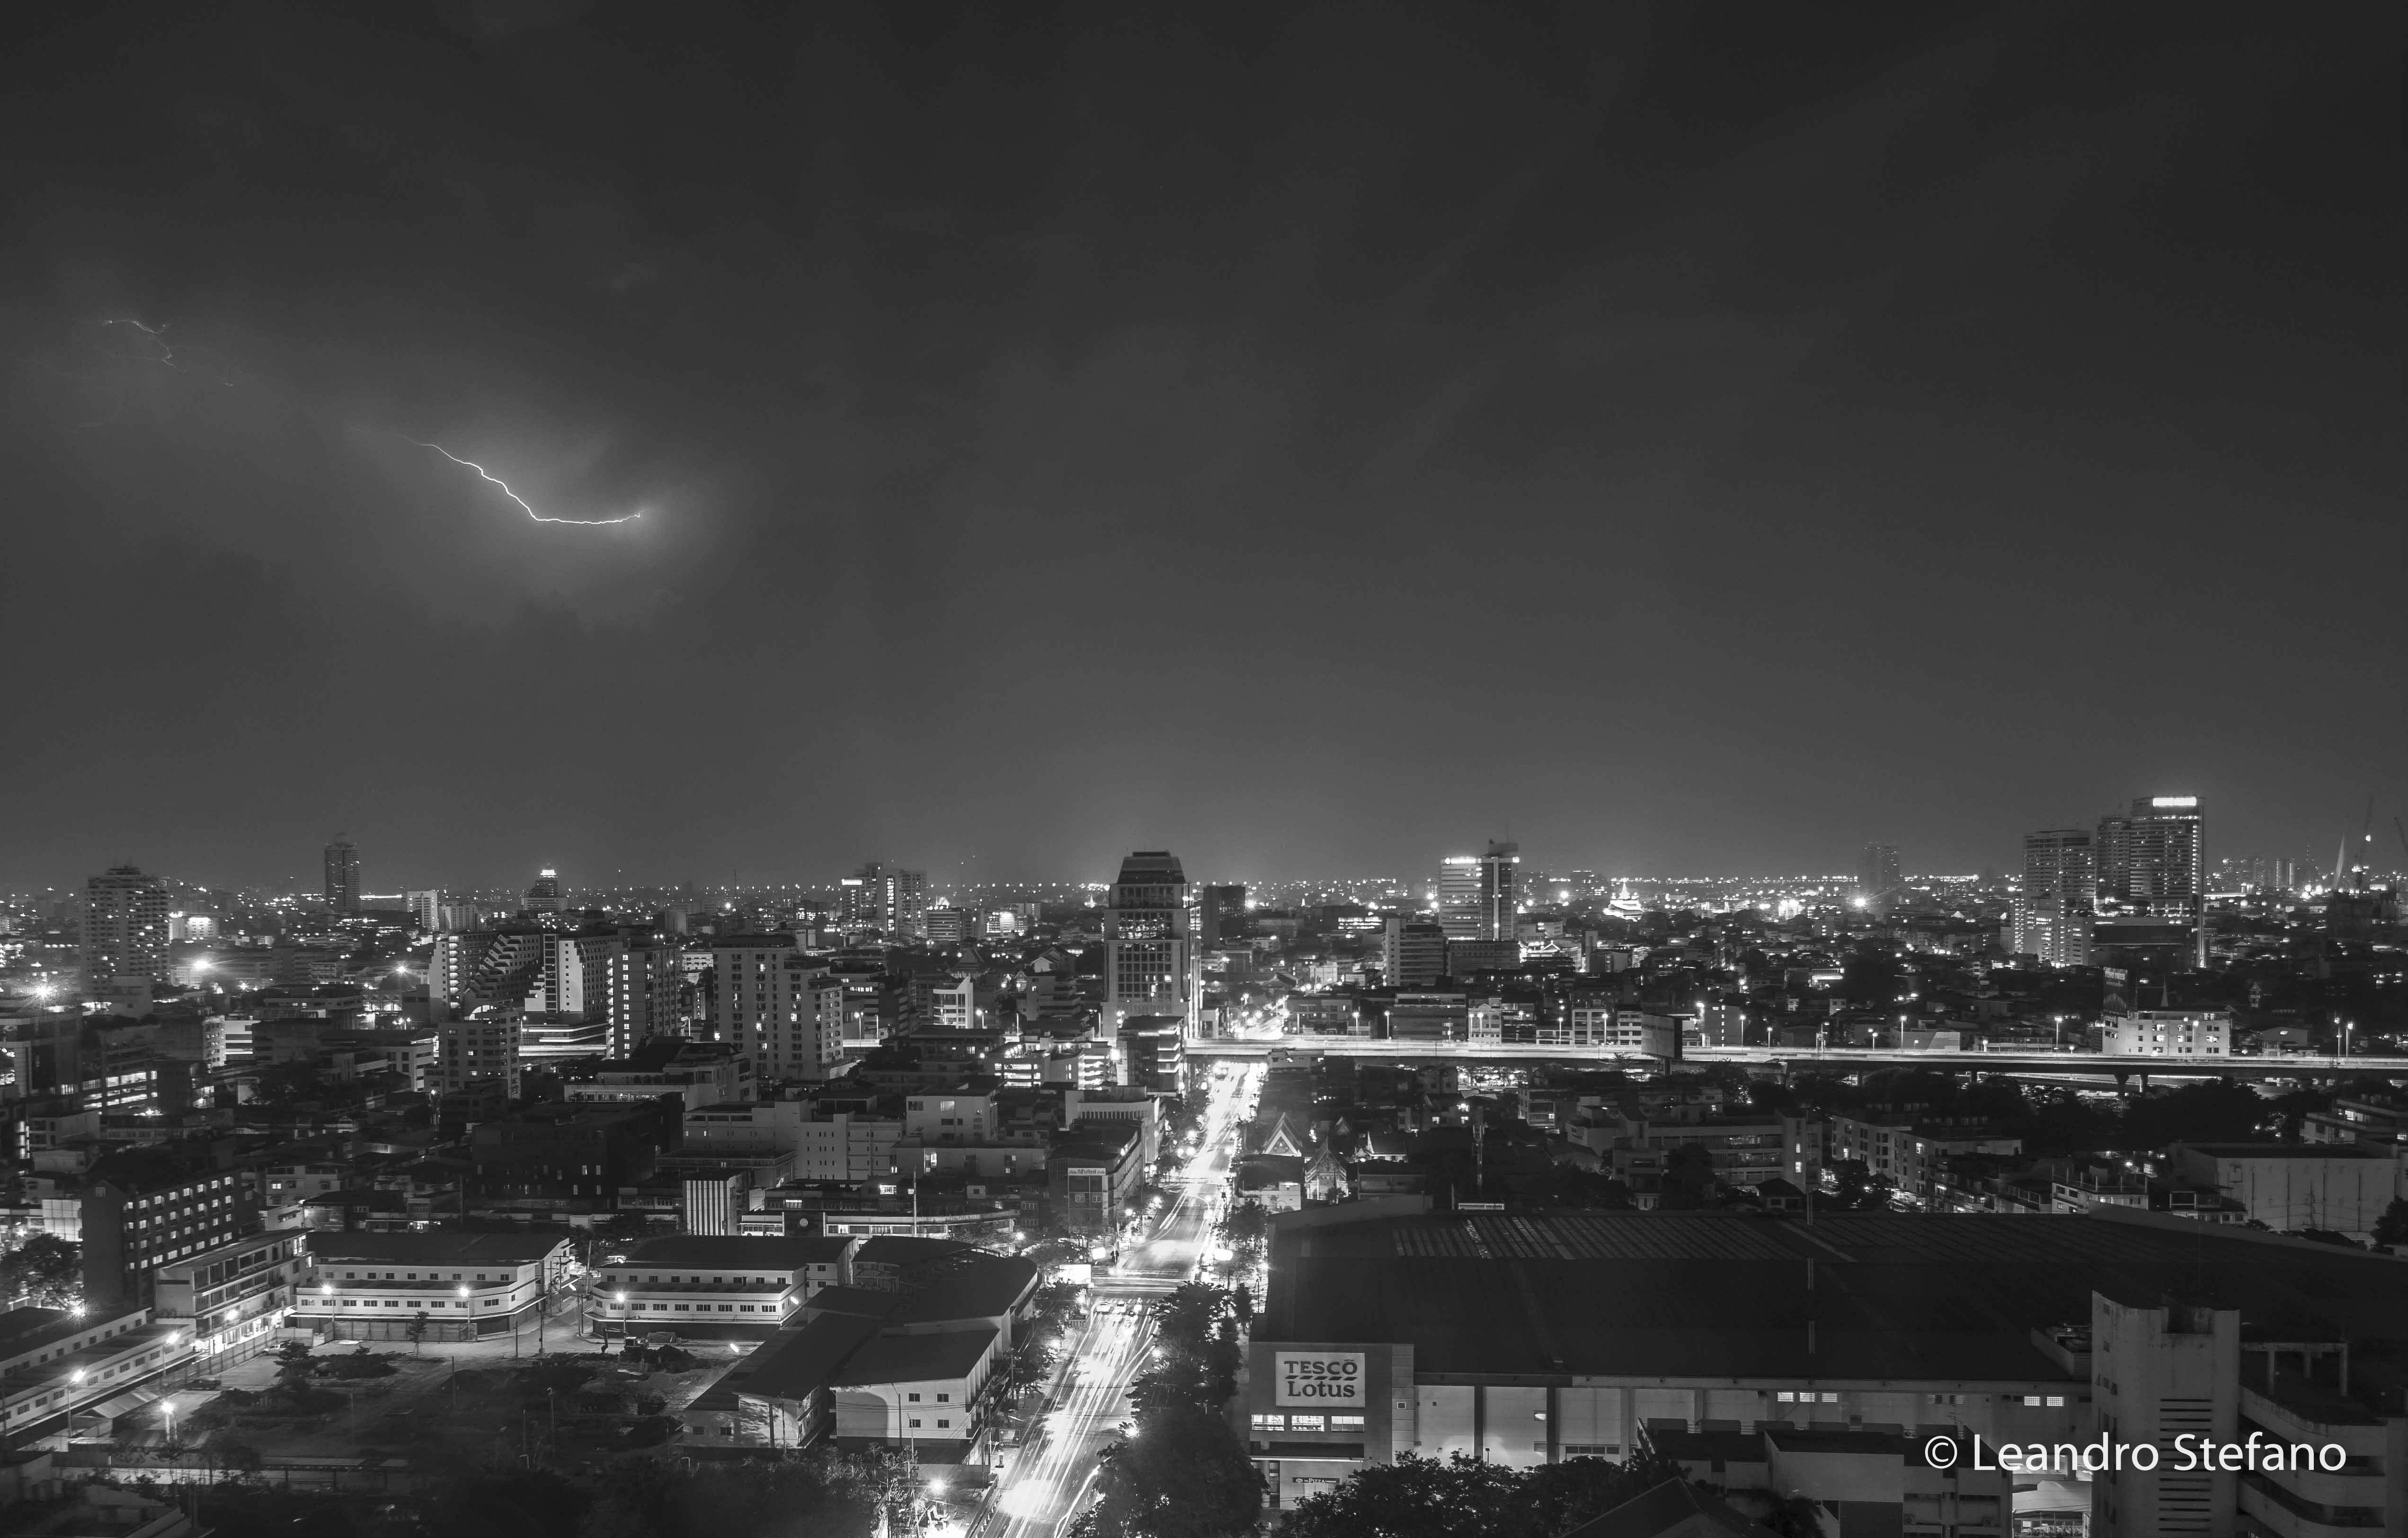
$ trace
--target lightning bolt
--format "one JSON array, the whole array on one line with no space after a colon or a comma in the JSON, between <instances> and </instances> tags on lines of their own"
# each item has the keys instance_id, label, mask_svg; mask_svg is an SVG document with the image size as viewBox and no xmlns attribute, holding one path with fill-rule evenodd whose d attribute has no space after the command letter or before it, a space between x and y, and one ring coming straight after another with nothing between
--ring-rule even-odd
<instances>
[{"instance_id":1,"label":"lightning bolt","mask_svg":"<svg viewBox=\"0 0 2408 1538\"><path fill-rule=\"evenodd\" d=\"M482 479L499 488L535 522L584 526L601 526L622 524L642 518L640 511L617 518L590 520L551 517L540 514L503 481L490 473L481 466L455 455L437 443L404 438L417 446L431 449L453 463L473 470Z\"/></svg>"},{"instance_id":2,"label":"lightning bolt","mask_svg":"<svg viewBox=\"0 0 2408 1538\"><path fill-rule=\"evenodd\" d=\"M165 326L152 327L132 318L105 319L99 323L103 327L123 324L132 326L138 332L155 341L161 351L154 360L172 367L181 368L175 361L174 350L164 336Z\"/></svg>"}]
</instances>

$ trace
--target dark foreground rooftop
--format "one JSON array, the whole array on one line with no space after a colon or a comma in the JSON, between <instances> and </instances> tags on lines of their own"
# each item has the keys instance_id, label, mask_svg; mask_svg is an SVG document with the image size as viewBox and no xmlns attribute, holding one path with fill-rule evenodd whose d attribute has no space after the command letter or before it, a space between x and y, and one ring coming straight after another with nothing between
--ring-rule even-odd
<instances>
[{"instance_id":1,"label":"dark foreground rooftop","mask_svg":"<svg viewBox=\"0 0 2408 1538\"><path fill-rule=\"evenodd\" d=\"M2068 1215L1850 1214L1822 1216L1813 1225L1739 1214L1618 1213L1377 1215L1348 1223L1336 1208L1278 1224L1258 1341L1412 1343L1417 1375L1611 1375L2045 1381L2069 1375L2030 1336L2034 1329L2089 1323L2094 1288L2128 1304L2169 1298L2243 1309L2246 1322L2305 1339L2408 1340L2408 1261L2173 1218L2133 1214Z\"/></svg>"}]
</instances>

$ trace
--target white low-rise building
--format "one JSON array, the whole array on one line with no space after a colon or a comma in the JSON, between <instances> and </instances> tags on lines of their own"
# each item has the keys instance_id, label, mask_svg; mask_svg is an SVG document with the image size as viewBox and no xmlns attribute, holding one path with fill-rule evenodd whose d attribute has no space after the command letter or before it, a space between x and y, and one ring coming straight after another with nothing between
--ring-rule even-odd
<instances>
[{"instance_id":1,"label":"white low-rise building","mask_svg":"<svg viewBox=\"0 0 2408 1538\"><path fill-rule=\"evenodd\" d=\"M2229 1056L2231 1052L2232 1013L2225 1011L2138 1010L2104 1015L2101 1029L2101 1051L2110 1055L2140 1056Z\"/></svg>"},{"instance_id":2,"label":"white low-rise building","mask_svg":"<svg viewBox=\"0 0 2408 1538\"><path fill-rule=\"evenodd\" d=\"M571 1237L566 1229L532 1226L501 1232L321 1232L310 1235L311 1263L301 1282L289 1323L349 1340L407 1340L419 1315L426 1315L425 1342L464 1342L533 1326L544 1301L564 1289L573 1268Z\"/></svg>"},{"instance_id":3,"label":"white low-rise building","mask_svg":"<svg viewBox=\"0 0 2408 1538\"><path fill-rule=\"evenodd\" d=\"M586 1316L602 1337L674 1333L684 1337L726 1340L765 1337L785 1322L803 1302L825 1288L853 1285L852 1258L865 1241L858 1237L713 1235L690 1234L640 1240L624 1250L603 1253L595 1268Z\"/></svg>"},{"instance_id":4,"label":"white low-rise building","mask_svg":"<svg viewBox=\"0 0 2408 1538\"><path fill-rule=\"evenodd\" d=\"M193 1357L192 1331L180 1323L154 1321L149 1309L135 1309L93 1321L56 1308L26 1307L0 1313L0 1446L20 1450L41 1445L61 1445L79 1421L91 1426L94 1416L106 1420L161 1397L168 1374Z\"/></svg>"}]
</instances>

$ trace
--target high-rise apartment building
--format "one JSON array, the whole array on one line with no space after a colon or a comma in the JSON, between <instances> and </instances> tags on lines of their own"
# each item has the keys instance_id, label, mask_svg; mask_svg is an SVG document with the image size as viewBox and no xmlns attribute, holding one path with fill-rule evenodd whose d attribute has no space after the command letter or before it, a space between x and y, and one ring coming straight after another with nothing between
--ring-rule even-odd
<instances>
[{"instance_id":1,"label":"high-rise apartment building","mask_svg":"<svg viewBox=\"0 0 2408 1538\"><path fill-rule=\"evenodd\" d=\"M2161 796L2133 799L2128 815L2102 818L2099 826L2097 855L2100 897L2116 911L2170 918L2191 916L2204 889L2203 815L2199 798L2192 796Z\"/></svg>"},{"instance_id":2,"label":"high-rise apartment building","mask_svg":"<svg viewBox=\"0 0 2408 1538\"><path fill-rule=\"evenodd\" d=\"M627 937L614 957L603 985L605 1015L609 1024L609 1053L614 1057L623 1057L652 1036L680 1033L679 995L683 977L681 947L641 932Z\"/></svg>"},{"instance_id":3,"label":"high-rise apartment building","mask_svg":"<svg viewBox=\"0 0 2408 1538\"><path fill-rule=\"evenodd\" d=\"M1869 902L1879 900L1899 891L1903 885L1899 845L1870 842L1863 847L1859 861L1856 895Z\"/></svg>"},{"instance_id":4,"label":"high-rise apartment building","mask_svg":"<svg viewBox=\"0 0 2408 1538\"><path fill-rule=\"evenodd\" d=\"M1450 855L1443 859L1440 890L1440 921L1450 940L1512 940L1515 935L1520 856L1517 843L1491 841L1483 855Z\"/></svg>"},{"instance_id":5,"label":"high-rise apartment building","mask_svg":"<svg viewBox=\"0 0 2408 1538\"><path fill-rule=\"evenodd\" d=\"M511 1006L527 1017L606 1023L607 1051L623 1056L653 1035L677 1033L679 987L683 979L680 950L638 927L561 932L523 925L503 929L438 932L427 973L430 1011L437 1024L490 1006Z\"/></svg>"},{"instance_id":6,"label":"high-rise apartment building","mask_svg":"<svg viewBox=\"0 0 2408 1538\"><path fill-rule=\"evenodd\" d=\"M2195 965L2206 966L2208 942L2204 903L2207 870L2204 854L2203 812L2199 797L2184 795L2134 798L2128 816L2104 818L2100 822L2097 851L2100 905L2102 912L2190 922L2195 935Z\"/></svg>"},{"instance_id":7,"label":"high-rise apartment building","mask_svg":"<svg viewBox=\"0 0 2408 1538\"><path fill-rule=\"evenodd\" d=\"M837 1071L843 1054L846 997L845 979L804 955L791 932L727 937L710 948L716 992L710 1028L714 1040L734 1045L752 1057L760 1080L825 1080Z\"/></svg>"},{"instance_id":8,"label":"high-rise apartment building","mask_svg":"<svg viewBox=\"0 0 2408 1538\"><path fill-rule=\"evenodd\" d=\"M924 939L927 882L924 871L904 870L871 861L839 882L838 921L845 929L855 931L875 930L891 941Z\"/></svg>"},{"instance_id":9,"label":"high-rise apartment building","mask_svg":"<svg viewBox=\"0 0 2408 1538\"><path fill-rule=\"evenodd\" d=\"M2014 948L2017 954L2030 955L2051 967L2089 966L2098 889L2096 853L2090 832L2080 829L2052 829L2025 835L2023 868L2013 907Z\"/></svg>"},{"instance_id":10,"label":"high-rise apartment building","mask_svg":"<svg viewBox=\"0 0 2408 1538\"><path fill-rule=\"evenodd\" d=\"M540 1011L547 955L552 937L538 928L520 927L508 929L447 932L437 935L427 973L431 1017L437 1023L485 1006L508 1004L524 1010L531 996L538 1000L535 1007Z\"/></svg>"},{"instance_id":11,"label":"high-rise apartment building","mask_svg":"<svg viewBox=\"0 0 2408 1538\"><path fill-rule=\"evenodd\" d=\"M325 902L330 911L337 915L355 914L360 905L360 883L358 853L354 844L345 839L337 838L323 848L323 883Z\"/></svg>"},{"instance_id":12,"label":"high-rise apartment building","mask_svg":"<svg viewBox=\"0 0 2408 1538\"><path fill-rule=\"evenodd\" d=\"M168 973L168 897L164 882L126 864L88 879L82 931L81 955L87 991L97 990L114 977L165 980Z\"/></svg>"},{"instance_id":13,"label":"high-rise apartment building","mask_svg":"<svg viewBox=\"0 0 2408 1538\"><path fill-rule=\"evenodd\" d=\"M1139 851L1125 858L1105 911L1106 993L1100 1026L1107 1040L1117 1040L1121 1027L1133 1017L1149 1015L1180 1017L1183 1029L1193 1033L1200 992L1201 961L1188 884L1179 859L1166 851Z\"/></svg>"}]
</instances>

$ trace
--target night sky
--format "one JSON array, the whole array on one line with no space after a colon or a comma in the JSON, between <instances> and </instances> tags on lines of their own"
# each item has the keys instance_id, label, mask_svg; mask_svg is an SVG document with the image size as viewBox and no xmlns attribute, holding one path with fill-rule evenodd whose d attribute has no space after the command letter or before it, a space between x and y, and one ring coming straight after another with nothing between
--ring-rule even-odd
<instances>
[{"instance_id":1,"label":"night sky","mask_svg":"<svg viewBox=\"0 0 2408 1538\"><path fill-rule=\"evenodd\" d=\"M498 4L11 8L0 79L9 220L0 252L0 611L9 674L0 886L69 884L116 859L218 884L314 877L318 846L339 830L361 843L367 887L522 883L542 863L574 883L823 879L872 856L977 879L1107 879L1124 850L1168 846L1198 876L1426 873L1440 854L1510 833L1537 868L1661 872L1848 870L1867 839L1901 843L1910 871L2009 866L2025 829L2085 822L2153 790L2205 797L2211 854L2315 855L2401 807L2403 722L2400 36L2388 7L1198 6L1185 10ZM483 464L546 516L637 522L554 526L412 438Z\"/></svg>"}]
</instances>

